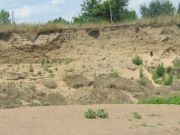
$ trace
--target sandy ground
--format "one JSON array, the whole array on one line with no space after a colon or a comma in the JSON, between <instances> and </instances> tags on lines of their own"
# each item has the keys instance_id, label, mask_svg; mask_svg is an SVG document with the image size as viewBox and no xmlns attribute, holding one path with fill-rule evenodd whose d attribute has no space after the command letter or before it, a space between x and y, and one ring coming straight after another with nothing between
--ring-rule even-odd
<instances>
[{"instance_id":1,"label":"sandy ground","mask_svg":"<svg viewBox=\"0 0 180 135\"><path fill-rule=\"evenodd\" d=\"M86 106L61 106L45 107L23 108L8 110L0 110L0 135L180 135L180 106L166 105L91 105ZM102 108L107 109L109 113L109 119L100 119L90 120L83 117L83 112L90 108L97 109ZM135 119L133 116L133 112L137 112L142 115L143 119Z\"/></svg>"}]
</instances>

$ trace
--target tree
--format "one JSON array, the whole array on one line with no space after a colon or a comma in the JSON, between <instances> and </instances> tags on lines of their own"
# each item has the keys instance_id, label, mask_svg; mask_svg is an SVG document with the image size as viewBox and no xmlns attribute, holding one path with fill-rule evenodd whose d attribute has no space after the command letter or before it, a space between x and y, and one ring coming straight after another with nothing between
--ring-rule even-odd
<instances>
[{"instance_id":1,"label":"tree","mask_svg":"<svg viewBox=\"0 0 180 135\"><path fill-rule=\"evenodd\" d=\"M177 12L179 15L180 13L180 4L179 2L179 6Z\"/></svg>"},{"instance_id":2,"label":"tree","mask_svg":"<svg viewBox=\"0 0 180 135\"><path fill-rule=\"evenodd\" d=\"M60 18L57 18L53 20L48 22L49 23L60 23L69 24L69 22L63 18L62 17L58 17Z\"/></svg>"},{"instance_id":3,"label":"tree","mask_svg":"<svg viewBox=\"0 0 180 135\"><path fill-rule=\"evenodd\" d=\"M130 0L84 0L83 3L82 5L81 3L81 15L78 15L80 16L74 18L74 22L87 22L106 21L110 21L111 15L110 9L110 5L111 5L112 17L113 21L120 21L126 19L132 19L137 18L136 12L134 11L129 11L127 7L128 5L128 1Z\"/></svg>"},{"instance_id":4,"label":"tree","mask_svg":"<svg viewBox=\"0 0 180 135\"><path fill-rule=\"evenodd\" d=\"M5 10L1 10L0 13L0 24L10 24L11 20L10 21L10 16L9 12L8 12Z\"/></svg>"},{"instance_id":5,"label":"tree","mask_svg":"<svg viewBox=\"0 0 180 135\"><path fill-rule=\"evenodd\" d=\"M140 10L143 18L144 17L156 17L162 15L174 15L175 11L175 6L174 8L173 3L168 0L152 0L149 5L150 6L142 5L141 4Z\"/></svg>"}]
</instances>

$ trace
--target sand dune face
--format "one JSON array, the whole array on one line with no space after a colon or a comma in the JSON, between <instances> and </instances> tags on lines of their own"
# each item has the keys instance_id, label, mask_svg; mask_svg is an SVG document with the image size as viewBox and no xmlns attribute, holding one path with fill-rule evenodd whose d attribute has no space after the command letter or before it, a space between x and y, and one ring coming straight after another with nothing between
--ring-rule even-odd
<instances>
[{"instance_id":1,"label":"sand dune face","mask_svg":"<svg viewBox=\"0 0 180 135\"><path fill-rule=\"evenodd\" d=\"M121 25L119 26L108 26L85 28L80 28L58 29L53 31L49 31L29 33L18 32L4 33L0 34L0 102L1 100L0 108L9 108L23 106L50 105L68 104L119 103L137 103L139 99L154 95L170 95L174 90L179 91L178 87L169 87L156 90L159 85L156 85L152 79L151 69L155 68L158 64L163 63L165 67L173 66L173 62L180 54L180 34L178 26L160 27L139 27L135 25ZM142 67L144 75L147 79L148 83L147 87L139 86L138 80L140 75L140 70ZM136 55L143 59L143 66L137 66L132 63L132 58ZM179 69L173 69L176 75L179 71ZM179 86L179 81L176 82L175 86Z\"/></svg>"},{"instance_id":2,"label":"sand dune face","mask_svg":"<svg viewBox=\"0 0 180 135\"><path fill-rule=\"evenodd\" d=\"M0 110L0 117L1 120L0 125L0 135L51 135L55 135L59 134L72 135L117 135L121 134L128 135L179 135L180 133L180 106L158 105L159 106L153 105L92 105L90 106L72 106L46 107L28 108L24 108L8 110ZM106 109L109 113L109 119L96 119L90 120L83 117L83 112L90 108L95 109L95 110L101 108ZM142 119L137 119L133 117L133 112L138 112L142 117Z\"/></svg>"}]
</instances>

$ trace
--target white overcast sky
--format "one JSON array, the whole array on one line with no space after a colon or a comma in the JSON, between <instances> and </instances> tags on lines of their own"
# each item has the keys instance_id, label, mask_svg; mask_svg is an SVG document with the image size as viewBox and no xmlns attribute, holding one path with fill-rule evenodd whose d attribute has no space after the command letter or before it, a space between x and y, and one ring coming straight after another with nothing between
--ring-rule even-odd
<instances>
[{"instance_id":1,"label":"white overcast sky","mask_svg":"<svg viewBox=\"0 0 180 135\"><path fill-rule=\"evenodd\" d=\"M81 4L83 0L0 0L0 9L6 9L4 10L12 11L12 9L15 13L15 19L17 23L41 23L46 22L49 20L56 18L60 16L68 20L71 20L73 16L77 16L80 11L80 4ZM139 6L142 4L147 3L151 0L129 0L129 9L137 10L136 11L139 17L140 15L139 10ZM176 8L180 2L180 0L171 0Z\"/></svg>"}]
</instances>

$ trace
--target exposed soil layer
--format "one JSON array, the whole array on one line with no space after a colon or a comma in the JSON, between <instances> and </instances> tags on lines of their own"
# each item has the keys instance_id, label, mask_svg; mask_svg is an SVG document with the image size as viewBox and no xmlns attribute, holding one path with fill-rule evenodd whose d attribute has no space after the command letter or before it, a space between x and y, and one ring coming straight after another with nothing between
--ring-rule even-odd
<instances>
[{"instance_id":1,"label":"exposed soil layer","mask_svg":"<svg viewBox=\"0 0 180 135\"><path fill-rule=\"evenodd\" d=\"M179 74L179 68L174 68L173 63L180 55L180 30L176 25L163 27L139 27L136 25L122 25L118 26L99 27L89 28L77 28L50 30L32 33L14 32L0 32L0 83L2 84L0 90L0 108L9 108L23 106L52 105L69 104L82 104L105 103L137 103L139 99L157 95L167 96L180 91L179 87L180 83L177 78L173 86L163 87L154 83L151 72L159 63L164 63L165 68L172 67L175 75ZM140 69L142 69L147 82L146 86L141 86L138 81L140 74ZM143 59L143 66L137 66L132 63L132 58L136 55Z\"/></svg>"}]
</instances>

